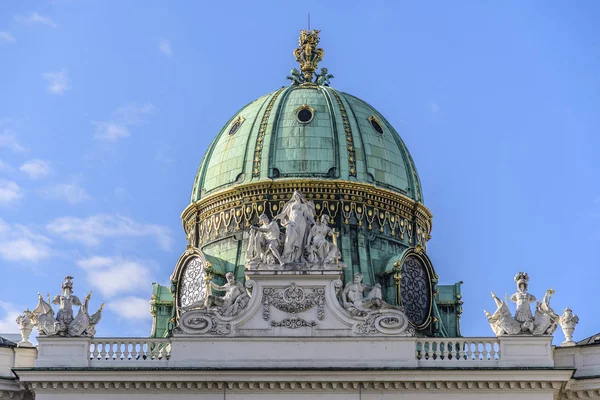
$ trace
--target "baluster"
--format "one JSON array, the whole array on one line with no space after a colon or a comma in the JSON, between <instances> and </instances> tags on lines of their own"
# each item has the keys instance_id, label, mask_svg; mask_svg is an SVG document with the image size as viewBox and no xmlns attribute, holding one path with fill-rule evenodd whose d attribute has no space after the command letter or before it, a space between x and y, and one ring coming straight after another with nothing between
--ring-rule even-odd
<instances>
[{"instance_id":1,"label":"baluster","mask_svg":"<svg viewBox=\"0 0 600 400\"><path fill-rule=\"evenodd\" d=\"M144 360L145 358L143 344L136 342L134 344L136 351L136 355L135 359L138 360Z\"/></svg>"},{"instance_id":2,"label":"baluster","mask_svg":"<svg viewBox=\"0 0 600 400\"><path fill-rule=\"evenodd\" d=\"M495 355L495 359L499 360L501 357L500 351L500 347L499 343L494 343Z\"/></svg>"},{"instance_id":3,"label":"baluster","mask_svg":"<svg viewBox=\"0 0 600 400\"><path fill-rule=\"evenodd\" d=\"M162 359L164 355L163 354L164 347L164 343L156 343L156 347L157 345L159 349L158 355L158 359Z\"/></svg>"},{"instance_id":4,"label":"baluster","mask_svg":"<svg viewBox=\"0 0 600 400\"><path fill-rule=\"evenodd\" d=\"M124 341L123 344L123 360L126 361L130 360L130 350L131 352L130 346L130 342L128 341Z\"/></svg>"},{"instance_id":5,"label":"baluster","mask_svg":"<svg viewBox=\"0 0 600 400\"><path fill-rule=\"evenodd\" d=\"M491 361L496 360L496 355L495 344L494 342L490 342L489 345L490 347L489 356L490 354L489 358Z\"/></svg>"},{"instance_id":6,"label":"baluster","mask_svg":"<svg viewBox=\"0 0 600 400\"><path fill-rule=\"evenodd\" d=\"M104 341L103 343L98 343L98 344L101 348L101 350L99 354L100 355L100 359L105 360L107 359L107 353L106 349L107 345Z\"/></svg>"},{"instance_id":7,"label":"baluster","mask_svg":"<svg viewBox=\"0 0 600 400\"><path fill-rule=\"evenodd\" d=\"M475 347L476 351L475 352L475 360L481 360L482 353L481 346L481 342L475 342Z\"/></svg>"},{"instance_id":8,"label":"baluster","mask_svg":"<svg viewBox=\"0 0 600 400\"><path fill-rule=\"evenodd\" d=\"M125 361L125 353L127 350L127 343L123 342L122 342L118 344L119 354L119 360L123 361L124 359Z\"/></svg>"},{"instance_id":9,"label":"baluster","mask_svg":"<svg viewBox=\"0 0 600 400\"><path fill-rule=\"evenodd\" d=\"M483 342L482 345L483 349L482 356L482 360L487 361L489 358L489 343L485 342Z\"/></svg>"}]
</instances>

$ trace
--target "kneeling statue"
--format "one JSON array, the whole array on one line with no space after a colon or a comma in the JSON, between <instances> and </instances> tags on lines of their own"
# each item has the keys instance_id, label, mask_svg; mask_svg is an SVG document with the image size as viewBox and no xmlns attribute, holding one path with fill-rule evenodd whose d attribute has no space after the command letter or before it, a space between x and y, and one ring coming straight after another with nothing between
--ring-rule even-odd
<instances>
[{"instance_id":1,"label":"kneeling statue","mask_svg":"<svg viewBox=\"0 0 600 400\"><path fill-rule=\"evenodd\" d=\"M282 264L281 256L279 250L281 243L280 239L281 235L279 228L276 222L272 221L264 214L259 216L260 226L251 226L250 235L248 243L248 247L246 253L246 259L248 263L261 262L271 265L278 263Z\"/></svg>"}]
</instances>

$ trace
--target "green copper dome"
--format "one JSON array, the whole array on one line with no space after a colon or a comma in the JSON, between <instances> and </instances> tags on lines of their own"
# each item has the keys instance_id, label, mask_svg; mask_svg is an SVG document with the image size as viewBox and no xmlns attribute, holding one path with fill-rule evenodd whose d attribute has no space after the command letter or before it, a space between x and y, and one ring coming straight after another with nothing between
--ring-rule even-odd
<instances>
[{"instance_id":1,"label":"green copper dome","mask_svg":"<svg viewBox=\"0 0 600 400\"><path fill-rule=\"evenodd\" d=\"M423 202L420 182L412 159L401 138L393 127L377 110L361 99L326 86L311 84L300 84L280 89L263 96L247 105L234 115L220 131L209 147L200 166L195 180L191 199L192 203L235 185L260 181L287 178L318 178L353 181L367 183L399 193L419 202Z\"/></svg>"}]
</instances>

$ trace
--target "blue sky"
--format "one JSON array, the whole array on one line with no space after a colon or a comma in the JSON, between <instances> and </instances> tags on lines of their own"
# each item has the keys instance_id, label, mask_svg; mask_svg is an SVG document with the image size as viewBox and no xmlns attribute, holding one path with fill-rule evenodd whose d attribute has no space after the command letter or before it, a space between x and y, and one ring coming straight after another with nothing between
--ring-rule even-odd
<instances>
[{"instance_id":1,"label":"blue sky","mask_svg":"<svg viewBox=\"0 0 600 400\"><path fill-rule=\"evenodd\" d=\"M578 339L600 332L595 298L600 280L600 66L599 3L594 1L418 2L318 2L309 10L290 2L179 2L55 0L34 2L4 1L0 9L0 264L2 279L0 295L0 332L16 331L15 313L36 304L36 292L57 294L64 275L75 275L75 292L82 297L92 289L92 312L105 300L108 304L97 336L145 336L152 325L147 303L153 281L165 284L186 243L178 215L188 204L195 173L210 140L242 105L287 83L285 77L295 65L292 53L300 29L306 27L306 12L311 11L313 27L321 30L325 66L335 75L332 86L360 97L379 109L400 133L414 157L423 184L425 203L434 213L434 227L428 251L443 284L463 280L464 313L461 323L464 336L491 336L482 308L495 308L488 292L513 293L515 272L529 271L531 292L540 298L550 285L557 291L551 303L559 313L568 304L581 319L574 338ZM564 340L559 330L555 342Z\"/></svg>"}]
</instances>

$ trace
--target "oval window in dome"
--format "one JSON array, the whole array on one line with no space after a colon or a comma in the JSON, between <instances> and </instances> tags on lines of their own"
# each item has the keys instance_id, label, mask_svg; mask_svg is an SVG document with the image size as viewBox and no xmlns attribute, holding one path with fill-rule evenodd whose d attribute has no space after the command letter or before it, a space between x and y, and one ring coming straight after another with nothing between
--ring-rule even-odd
<instances>
[{"instance_id":1,"label":"oval window in dome","mask_svg":"<svg viewBox=\"0 0 600 400\"><path fill-rule=\"evenodd\" d=\"M380 134L383 134L384 132L381 124L379 120L373 115L367 119L369 120L369 121L374 130Z\"/></svg>"},{"instance_id":2,"label":"oval window in dome","mask_svg":"<svg viewBox=\"0 0 600 400\"><path fill-rule=\"evenodd\" d=\"M311 107L305 104L300 107L296 110L296 117L299 122L305 124L311 122L314 117L314 109Z\"/></svg>"},{"instance_id":3,"label":"oval window in dome","mask_svg":"<svg viewBox=\"0 0 600 400\"><path fill-rule=\"evenodd\" d=\"M240 116L234 121L230 128L228 133L230 136L235 134L238 131L244 120L244 118Z\"/></svg>"}]
</instances>

